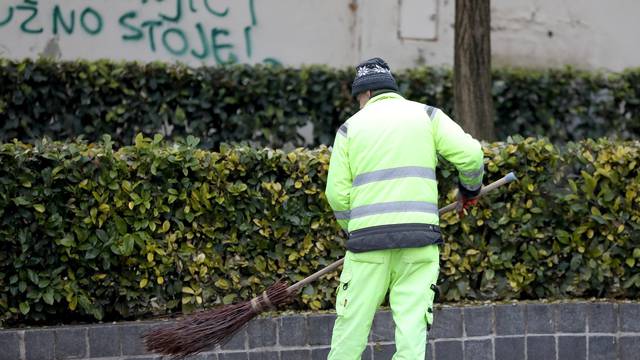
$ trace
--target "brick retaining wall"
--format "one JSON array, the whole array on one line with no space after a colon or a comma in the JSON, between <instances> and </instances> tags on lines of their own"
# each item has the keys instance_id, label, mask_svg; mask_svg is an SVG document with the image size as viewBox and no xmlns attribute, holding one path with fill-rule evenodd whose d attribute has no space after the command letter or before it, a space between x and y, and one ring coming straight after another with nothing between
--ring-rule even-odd
<instances>
[{"instance_id":1,"label":"brick retaining wall","mask_svg":"<svg viewBox=\"0 0 640 360\"><path fill-rule=\"evenodd\" d=\"M441 306L436 308L435 325L429 337L427 358L439 360L581 360L640 359L640 303L582 303L526 303L472 306ZM14 330L0 330L0 360L34 360L67 359L116 360L161 360L160 356L145 353L139 335L159 323L153 322L129 322L83 326L72 326ZM325 360L329 347L332 325L335 319L334 314L296 314L255 320L224 347L196 356L191 360ZM394 352L393 324L389 310L377 313L363 360L389 360Z\"/></svg>"}]
</instances>

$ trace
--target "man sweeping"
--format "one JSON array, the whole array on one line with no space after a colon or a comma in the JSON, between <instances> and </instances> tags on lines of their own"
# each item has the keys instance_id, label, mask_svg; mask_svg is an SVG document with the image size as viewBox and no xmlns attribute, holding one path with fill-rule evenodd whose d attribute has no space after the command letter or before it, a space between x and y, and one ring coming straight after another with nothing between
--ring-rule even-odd
<instances>
[{"instance_id":1,"label":"man sweeping","mask_svg":"<svg viewBox=\"0 0 640 360\"><path fill-rule=\"evenodd\" d=\"M459 173L459 213L474 203L482 185L483 173L483 154L480 144L468 134L442 111L434 107L407 100L398 93L398 87L387 63L378 57L357 65L357 73L352 85L352 93L360 103L360 110L339 128L334 142L327 181L326 195L339 223L348 233L347 250L336 301L337 318L334 326L329 360L359 360L366 345L374 314L388 293L395 327L396 360L424 360L428 330L433 322L433 305L439 268L439 246L442 242L439 225L436 167L438 154L454 164Z\"/></svg>"}]
</instances>

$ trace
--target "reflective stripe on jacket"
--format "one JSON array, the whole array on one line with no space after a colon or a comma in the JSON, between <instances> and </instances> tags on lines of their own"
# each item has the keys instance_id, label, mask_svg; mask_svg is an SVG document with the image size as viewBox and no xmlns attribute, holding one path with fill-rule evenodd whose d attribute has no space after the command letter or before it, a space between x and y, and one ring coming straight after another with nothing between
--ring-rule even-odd
<instances>
[{"instance_id":1,"label":"reflective stripe on jacket","mask_svg":"<svg viewBox=\"0 0 640 360\"><path fill-rule=\"evenodd\" d=\"M460 185L471 191L477 190L482 186L483 170L483 153L480 143L469 135L442 111L436 108L404 99L401 95L390 92L378 95L369 100L365 106L342 125L337 132L332 151L326 189L326 195L339 223L351 235L346 247L352 251L364 251L388 248L417 247L440 242L437 183L435 173L438 153L458 169Z\"/></svg>"}]
</instances>

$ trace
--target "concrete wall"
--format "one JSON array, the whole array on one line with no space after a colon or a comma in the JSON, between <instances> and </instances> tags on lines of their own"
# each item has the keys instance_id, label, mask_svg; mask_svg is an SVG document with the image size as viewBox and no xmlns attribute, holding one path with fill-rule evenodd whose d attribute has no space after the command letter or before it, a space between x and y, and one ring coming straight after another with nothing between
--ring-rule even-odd
<instances>
[{"instance_id":1,"label":"concrete wall","mask_svg":"<svg viewBox=\"0 0 640 360\"><path fill-rule=\"evenodd\" d=\"M453 29L455 0L166 0L3 0L0 4L0 56L12 58L37 57L43 54L63 59L84 58L88 59L109 58L113 59L178 61L194 65L224 63L233 60L246 63L279 62L288 65L319 63L340 67L351 66L360 60L373 56L381 56L387 59L393 68L404 68L422 64L451 66L453 62ZM636 46L640 25L635 17L640 11L640 2L632 0L618 0L614 3L598 0L492 0L492 48L494 64L539 67L574 65L582 68L617 70L640 65L640 47Z\"/></svg>"},{"instance_id":2,"label":"concrete wall","mask_svg":"<svg viewBox=\"0 0 640 360\"><path fill-rule=\"evenodd\" d=\"M637 44L640 33L640 22L634 20L640 11L640 2L633 0L602 1L596 0L493 0L492 20L493 59L495 64L514 64L530 66L560 66L564 64L572 64L582 68L618 70L640 66L640 48Z\"/></svg>"},{"instance_id":3,"label":"concrete wall","mask_svg":"<svg viewBox=\"0 0 640 360\"><path fill-rule=\"evenodd\" d=\"M427 348L427 359L448 360L597 360L637 360L640 356L640 303L560 303L556 304L520 303L500 305L436 307L435 324L430 333ZM129 323L0 331L0 360L40 360L63 359L120 360L130 359L160 360L159 356L145 353L139 337L146 330L159 324L152 322L133 322ZM190 360L326 360L335 314L295 314L269 318L258 318L221 349L213 349ZM368 360L390 360L394 351L394 327L390 312L382 311L376 315L367 347L362 358Z\"/></svg>"}]
</instances>

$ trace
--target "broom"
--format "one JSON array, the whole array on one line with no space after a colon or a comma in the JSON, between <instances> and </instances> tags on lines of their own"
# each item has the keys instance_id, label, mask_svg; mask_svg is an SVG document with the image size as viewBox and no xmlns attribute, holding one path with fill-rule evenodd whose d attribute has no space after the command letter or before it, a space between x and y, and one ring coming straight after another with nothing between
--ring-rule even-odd
<instances>
[{"instance_id":1,"label":"broom","mask_svg":"<svg viewBox=\"0 0 640 360\"><path fill-rule=\"evenodd\" d=\"M329 265L321 270L290 286L279 280L260 295L248 301L222 306L217 308L196 313L174 323L151 330L143 335L145 345L148 351L169 355L173 359L181 359L201 352L215 345L222 345L231 339L235 333L246 325L255 317L266 310L272 310L291 301L302 287L335 270L344 263L344 257ZM510 173L504 177L482 188L480 195L484 194L517 179L514 173ZM439 214L443 214L456 208L456 202L439 209Z\"/></svg>"}]
</instances>

